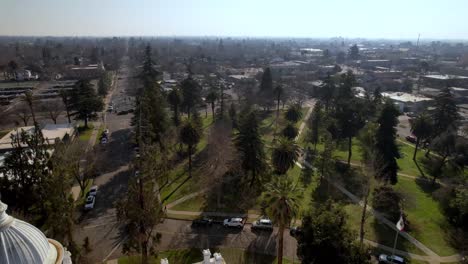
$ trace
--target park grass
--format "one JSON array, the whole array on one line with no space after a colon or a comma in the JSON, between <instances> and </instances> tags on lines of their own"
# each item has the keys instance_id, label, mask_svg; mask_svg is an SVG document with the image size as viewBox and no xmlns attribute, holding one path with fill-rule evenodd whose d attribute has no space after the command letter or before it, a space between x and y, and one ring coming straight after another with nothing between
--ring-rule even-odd
<instances>
[{"instance_id":1,"label":"park grass","mask_svg":"<svg viewBox=\"0 0 468 264\"><path fill-rule=\"evenodd\" d=\"M198 191L198 188L196 188L196 182L194 181L194 177L188 180L185 184L181 185L179 189L175 189L186 180L188 176L188 172L186 168L187 162L183 162L174 169L169 173L169 184L162 188L161 193L162 200L175 190L177 190L164 202L169 203L178 199L193 192ZM160 184L161 187L161 183Z\"/></svg>"},{"instance_id":2,"label":"park grass","mask_svg":"<svg viewBox=\"0 0 468 264\"><path fill-rule=\"evenodd\" d=\"M393 247L395 235L395 231L389 227L381 223L368 211L365 226L365 239L367 239L389 247ZM348 216L348 224L351 229L355 232L357 236L359 235L360 223L361 219L362 207L356 204L346 204L344 208ZM420 255L425 255L425 253L400 235L397 242L397 249Z\"/></svg>"},{"instance_id":3,"label":"park grass","mask_svg":"<svg viewBox=\"0 0 468 264\"><path fill-rule=\"evenodd\" d=\"M9 133L9 130L1 130L0 133L0 138L2 138L7 134Z\"/></svg>"},{"instance_id":4,"label":"park grass","mask_svg":"<svg viewBox=\"0 0 468 264\"><path fill-rule=\"evenodd\" d=\"M184 211L191 211L195 212L202 211L204 207L205 203L205 199L204 194L200 194L188 200L176 205L170 209L173 209L171 210Z\"/></svg>"},{"instance_id":5,"label":"park grass","mask_svg":"<svg viewBox=\"0 0 468 264\"><path fill-rule=\"evenodd\" d=\"M92 133L92 132L94 128L93 124L89 123L88 126L88 128L86 128L83 126L79 126L78 128L79 136L79 140L84 142L88 142L90 140Z\"/></svg>"},{"instance_id":6,"label":"park grass","mask_svg":"<svg viewBox=\"0 0 468 264\"><path fill-rule=\"evenodd\" d=\"M103 134L103 132L105 129L105 125L103 124L102 123L99 127L95 143L93 144L97 144L100 143L100 139L102 134Z\"/></svg>"},{"instance_id":7,"label":"park grass","mask_svg":"<svg viewBox=\"0 0 468 264\"><path fill-rule=\"evenodd\" d=\"M438 202L432 198L431 192L435 190L431 183L424 181L417 182L413 179L411 179L400 177L395 189L404 195L404 211L407 215L410 225L411 230L408 232L413 236L441 256L455 255L456 251L445 239L449 237L447 231L449 224L440 207Z\"/></svg>"},{"instance_id":8,"label":"park grass","mask_svg":"<svg viewBox=\"0 0 468 264\"><path fill-rule=\"evenodd\" d=\"M221 248L219 249L209 249L213 253L217 252L221 253L226 263L247 264L253 263L260 264L272 264L277 263L276 257L264 254L248 252L239 248ZM158 257L152 257L149 262L151 264L159 264L162 258L167 258L169 263L188 264L203 261L202 249L177 249L173 250L163 251L158 254ZM141 261L139 256L126 256L118 259L118 264L139 264ZM285 258L283 258L283 263L292 264L292 261ZM295 261L293 263L299 263L301 262Z\"/></svg>"}]
</instances>

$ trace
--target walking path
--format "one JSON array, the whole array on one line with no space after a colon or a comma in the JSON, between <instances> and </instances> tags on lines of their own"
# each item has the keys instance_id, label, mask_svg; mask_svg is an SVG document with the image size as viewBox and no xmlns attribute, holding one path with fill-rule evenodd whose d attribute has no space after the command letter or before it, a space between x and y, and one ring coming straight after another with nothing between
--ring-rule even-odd
<instances>
[{"instance_id":1,"label":"walking path","mask_svg":"<svg viewBox=\"0 0 468 264\"><path fill-rule=\"evenodd\" d=\"M407 233L405 232L398 233L421 250L429 256L422 256L398 250L397 252L410 257L427 261L431 263L452 262L460 261L462 257L459 253L451 256L445 257L441 257L422 243ZM396 233L397 229L395 223L391 222L380 213L368 205L367 205L365 210L372 213L376 219L393 229ZM357 197L342 186L336 183L331 181L329 178L325 178L326 180L343 193L355 203L359 204L362 208L365 204ZM305 166L311 169L315 169L310 163L302 159L298 162L294 163L302 169L304 165ZM388 249L392 250L394 248L390 248L384 245L381 245L375 242L370 241L382 249L388 250ZM414 179L419 178L414 176L401 173L398 175L405 177ZM301 128L303 128L308 118L308 117L302 121ZM361 166L361 164L351 163L352 166ZM302 132L302 129L298 132L297 140ZM406 142L402 142L406 144Z\"/></svg>"},{"instance_id":2,"label":"walking path","mask_svg":"<svg viewBox=\"0 0 468 264\"><path fill-rule=\"evenodd\" d=\"M395 250L396 254L411 258L428 262L432 264L438 263L455 262L459 261L463 258L459 253L451 256L441 257L422 243L404 231L398 234L403 237L422 251L428 255L426 256L415 254L399 250ZM171 208L175 206L207 191L207 188L183 197L167 205L167 213L173 215L196 216L234 217L239 217L258 218L261 216L256 214L212 212L202 212L184 211L172 210ZM382 213L375 210L367 204L366 210L374 215L377 220L393 229L396 233L397 229L393 222L384 217ZM360 199L345 188L327 178L324 178L336 188L346 195L353 202L363 207L364 203ZM313 110L313 103L301 124L299 130L296 140L299 138L305 128L306 122L310 116ZM365 239L365 242L370 245L377 248L392 252L393 248ZM301 158L296 164L298 167L302 168L305 166L312 169L315 169L310 163ZM403 173L399 173L400 176L413 179L425 179ZM361 164L351 163L352 166L359 167L362 165Z\"/></svg>"}]
</instances>

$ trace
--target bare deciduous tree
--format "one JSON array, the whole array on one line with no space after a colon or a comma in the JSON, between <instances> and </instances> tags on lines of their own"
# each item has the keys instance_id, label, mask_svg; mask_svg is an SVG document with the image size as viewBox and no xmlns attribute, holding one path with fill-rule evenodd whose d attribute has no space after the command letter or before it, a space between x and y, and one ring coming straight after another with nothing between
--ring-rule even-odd
<instances>
[{"instance_id":1,"label":"bare deciduous tree","mask_svg":"<svg viewBox=\"0 0 468 264\"><path fill-rule=\"evenodd\" d=\"M48 117L55 123L53 124L57 124L57 120L58 118L64 110L63 102L59 99L52 99L54 100L43 101L41 104L41 111L45 112L47 116Z\"/></svg>"}]
</instances>

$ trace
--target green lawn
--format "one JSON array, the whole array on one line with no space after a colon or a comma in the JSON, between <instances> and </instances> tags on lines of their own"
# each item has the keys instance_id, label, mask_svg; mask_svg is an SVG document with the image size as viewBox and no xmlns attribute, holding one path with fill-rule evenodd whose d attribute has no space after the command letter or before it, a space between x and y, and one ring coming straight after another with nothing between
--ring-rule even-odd
<instances>
[{"instance_id":1,"label":"green lawn","mask_svg":"<svg viewBox=\"0 0 468 264\"><path fill-rule=\"evenodd\" d=\"M211 253L220 252L227 263L244 264L249 264L253 263L258 264L272 264L277 263L276 258L277 257L264 254L248 252L238 248L223 248L219 249L210 249ZM203 260L203 257L201 249L180 249L178 250L172 250L160 252L157 258L152 258L149 264L159 264L162 258L168 258L169 263L186 264L191 264L195 262L199 262ZM123 257L118 259L118 264L140 264L140 256L132 256L130 257ZM282 263L292 264L292 261L284 258ZM296 261L293 263L301 263Z\"/></svg>"},{"instance_id":2,"label":"green lawn","mask_svg":"<svg viewBox=\"0 0 468 264\"><path fill-rule=\"evenodd\" d=\"M410 234L441 256L448 256L456 253L456 250L452 248L446 240L447 236L447 228L449 225L437 201L433 199L430 192L433 186L428 182L422 182L418 185L415 180L401 177L395 187L400 192L404 194L404 210L408 217L411 228Z\"/></svg>"},{"instance_id":3,"label":"green lawn","mask_svg":"<svg viewBox=\"0 0 468 264\"><path fill-rule=\"evenodd\" d=\"M204 194L200 194L200 195L193 197L193 198L176 205L172 209L171 207L172 210L185 211L195 211L193 212L201 211L203 210L205 202L205 199Z\"/></svg>"},{"instance_id":4,"label":"green lawn","mask_svg":"<svg viewBox=\"0 0 468 264\"><path fill-rule=\"evenodd\" d=\"M377 220L367 211L367 215L365 227L365 238L367 239L389 247L393 247L395 235L396 234L394 230L384 224L381 223ZM351 229L355 231L357 236L359 234L361 217L362 211L362 207L356 204L348 204L344 206L349 217L348 222ZM403 237L399 236L397 243L397 249L420 255L425 255L425 253L416 247L411 243Z\"/></svg>"},{"instance_id":5,"label":"green lawn","mask_svg":"<svg viewBox=\"0 0 468 264\"><path fill-rule=\"evenodd\" d=\"M88 128L84 128L83 126L78 127L79 136L79 140L84 142L88 142L89 141L94 127L93 128L93 124L88 124Z\"/></svg>"}]
</instances>

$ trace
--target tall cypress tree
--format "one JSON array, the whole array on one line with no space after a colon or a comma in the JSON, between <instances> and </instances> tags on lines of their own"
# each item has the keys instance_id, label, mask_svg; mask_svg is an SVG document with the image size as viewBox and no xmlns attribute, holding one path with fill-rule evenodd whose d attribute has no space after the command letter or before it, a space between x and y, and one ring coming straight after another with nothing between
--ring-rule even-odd
<instances>
[{"instance_id":1,"label":"tall cypress tree","mask_svg":"<svg viewBox=\"0 0 468 264\"><path fill-rule=\"evenodd\" d=\"M250 172L252 174L250 184L252 186L255 182L258 175L262 172L265 167L265 159L264 146L259 129L260 125L255 112L249 109L242 112L238 127L238 132L235 136L234 141L236 147L241 157L242 167L246 173Z\"/></svg>"},{"instance_id":2,"label":"tall cypress tree","mask_svg":"<svg viewBox=\"0 0 468 264\"><path fill-rule=\"evenodd\" d=\"M98 112L102 111L104 106L102 98L98 96L96 92L91 83L87 80L79 80L76 84L72 91L72 95L71 98L73 110L75 110L75 117L85 122L85 126L87 129L89 120L96 117Z\"/></svg>"},{"instance_id":3,"label":"tall cypress tree","mask_svg":"<svg viewBox=\"0 0 468 264\"><path fill-rule=\"evenodd\" d=\"M447 130L455 130L458 128L460 116L453 96L449 88L445 88L439 93L435 99L435 108L432 114L432 118L434 122L434 136L439 136Z\"/></svg>"},{"instance_id":4,"label":"tall cypress tree","mask_svg":"<svg viewBox=\"0 0 468 264\"><path fill-rule=\"evenodd\" d=\"M396 143L396 128L398 121L399 112L391 101L389 99L384 103L383 108L377 121L379 125L375 138L377 155L382 158L381 168L378 169L377 177L385 181L395 184L397 181L397 173L398 167L396 159L400 158L400 155L398 147Z\"/></svg>"}]
</instances>

